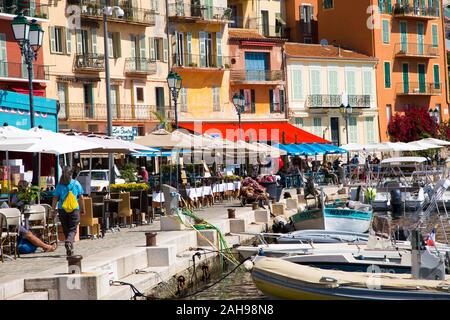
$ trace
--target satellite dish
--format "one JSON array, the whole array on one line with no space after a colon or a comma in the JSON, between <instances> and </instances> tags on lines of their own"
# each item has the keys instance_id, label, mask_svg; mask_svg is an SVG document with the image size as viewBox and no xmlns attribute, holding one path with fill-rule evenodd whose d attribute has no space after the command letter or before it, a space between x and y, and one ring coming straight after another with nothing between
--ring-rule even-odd
<instances>
[{"instance_id":1,"label":"satellite dish","mask_svg":"<svg viewBox=\"0 0 450 320\"><path fill-rule=\"evenodd\" d=\"M320 42L321 45L323 46L327 46L329 44L327 39L322 39Z\"/></svg>"}]
</instances>

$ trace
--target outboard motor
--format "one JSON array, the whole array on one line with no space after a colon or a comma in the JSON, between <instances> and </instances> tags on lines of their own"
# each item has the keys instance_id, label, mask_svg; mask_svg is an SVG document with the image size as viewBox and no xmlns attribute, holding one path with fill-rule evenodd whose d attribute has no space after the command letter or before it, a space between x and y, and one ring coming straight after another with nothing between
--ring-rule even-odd
<instances>
[{"instance_id":1,"label":"outboard motor","mask_svg":"<svg viewBox=\"0 0 450 320\"><path fill-rule=\"evenodd\" d=\"M412 231L411 243L412 247L411 260L411 273L414 279L441 280L445 280L445 258L439 255L430 252L430 250L426 247L421 235L418 230Z\"/></svg>"},{"instance_id":2,"label":"outboard motor","mask_svg":"<svg viewBox=\"0 0 450 320\"><path fill-rule=\"evenodd\" d=\"M394 189L390 191L390 199L392 215L394 217L399 217L403 215L403 203L400 189Z\"/></svg>"}]
</instances>

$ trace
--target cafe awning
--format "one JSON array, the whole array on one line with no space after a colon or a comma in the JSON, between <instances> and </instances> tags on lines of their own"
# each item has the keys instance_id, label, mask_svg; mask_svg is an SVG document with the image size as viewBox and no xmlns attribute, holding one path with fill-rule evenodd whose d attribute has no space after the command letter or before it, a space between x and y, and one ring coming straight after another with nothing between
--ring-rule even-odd
<instances>
[{"instance_id":1,"label":"cafe awning","mask_svg":"<svg viewBox=\"0 0 450 320\"><path fill-rule=\"evenodd\" d=\"M278 143L287 144L314 143L330 143L329 141L299 128L285 121L263 121L255 122L242 122L241 126L242 132L242 136L245 141L250 141L269 142L272 144ZM213 136L219 135L221 138L233 141L239 140L239 126L237 121L235 122L181 122L179 126L193 132L202 134L206 133Z\"/></svg>"}]
</instances>

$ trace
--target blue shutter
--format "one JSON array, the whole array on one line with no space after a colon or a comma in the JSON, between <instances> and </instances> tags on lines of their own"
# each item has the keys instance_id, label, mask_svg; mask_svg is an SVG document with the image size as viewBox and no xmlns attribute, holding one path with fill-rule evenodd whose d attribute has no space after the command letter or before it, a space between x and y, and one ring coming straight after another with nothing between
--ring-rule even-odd
<instances>
[{"instance_id":1,"label":"blue shutter","mask_svg":"<svg viewBox=\"0 0 450 320\"><path fill-rule=\"evenodd\" d=\"M390 62L385 62L384 64L384 68L385 84L385 88L391 88L391 79L390 72L391 74L390 67Z\"/></svg>"},{"instance_id":2,"label":"blue shutter","mask_svg":"<svg viewBox=\"0 0 450 320\"><path fill-rule=\"evenodd\" d=\"M434 88L436 89L440 89L441 85L440 87L440 80L439 69L439 65L435 65L433 66L434 72Z\"/></svg>"}]
</instances>

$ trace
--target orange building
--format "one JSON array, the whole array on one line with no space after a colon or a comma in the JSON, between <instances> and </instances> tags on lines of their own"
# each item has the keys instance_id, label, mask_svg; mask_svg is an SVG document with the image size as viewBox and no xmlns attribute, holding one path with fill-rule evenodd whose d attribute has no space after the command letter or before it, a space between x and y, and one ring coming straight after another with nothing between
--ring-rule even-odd
<instances>
[{"instance_id":1,"label":"orange building","mask_svg":"<svg viewBox=\"0 0 450 320\"><path fill-rule=\"evenodd\" d=\"M445 37L442 4L440 0L416 0L412 1L402 0L395 1L387 0L320 0L318 11L319 29L319 39L327 39L329 43L336 43L343 47L355 50L377 58L379 62L376 68L378 109L379 113L379 129L381 142L389 140L387 129L391 116L395 113L407 112L409 108L425 106L433 111L438 110L439 121L448 119L449 115L447 94L448 90L446 53L445 48Z\"/></svg>"},{"instance_id":2,"label":"orange building","mask_svg":"<svg viewBox=\"0 0 450 320\"><path fill-rule=\"evenodd\" d=\"M291 42L308 43L318 43L318 19L317 21L318 4L319 0L285 0L285 16L289 39Z\"/></svg>"}]
</instances>

